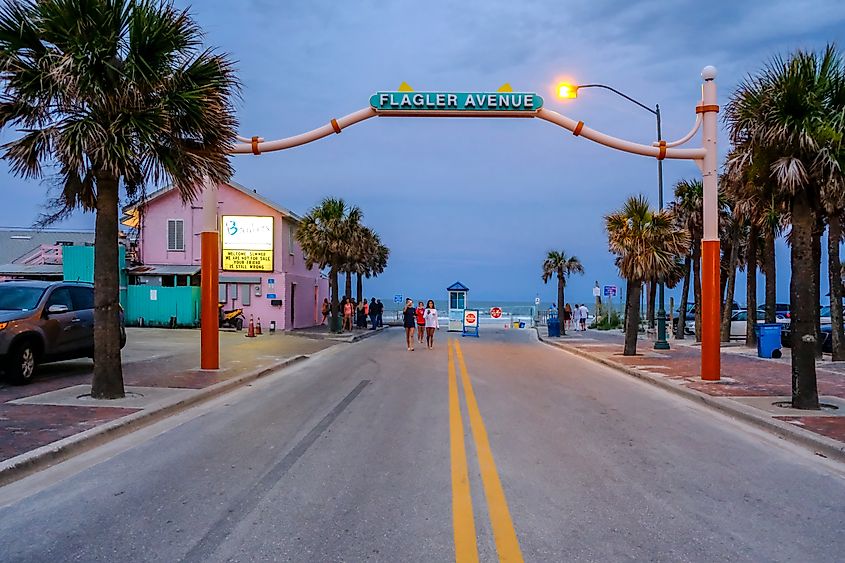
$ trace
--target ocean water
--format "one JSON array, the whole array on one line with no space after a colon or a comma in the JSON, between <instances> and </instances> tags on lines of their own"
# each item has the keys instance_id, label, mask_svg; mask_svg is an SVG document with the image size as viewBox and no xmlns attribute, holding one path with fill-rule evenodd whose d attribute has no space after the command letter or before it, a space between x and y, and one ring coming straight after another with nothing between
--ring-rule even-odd
<instances>
[{"instance_id":1,"label":"ocean water","mask_svg":"<svg viewBox=\"0 0 845 563\"><path fill-rule=\"evenodd\" d=\"M526 317L531 316L533 308L535 307L533 299L521 301L507 300L474 300L469 298L465 308L472 309L478 309L480 317L489 317L490 308L497 307L501 308L503 312L503 316L513 316ZM389 313L391 319L396 313L400 313L404 305L391 302L387 303L383 301L385 308L385 313ZM446 299L437 299L434 303L441 316L445 318L448 311L448 304ZM539 307L541 311L550 308L551 302L541 303Z\"/></svg>"}]
</instances>

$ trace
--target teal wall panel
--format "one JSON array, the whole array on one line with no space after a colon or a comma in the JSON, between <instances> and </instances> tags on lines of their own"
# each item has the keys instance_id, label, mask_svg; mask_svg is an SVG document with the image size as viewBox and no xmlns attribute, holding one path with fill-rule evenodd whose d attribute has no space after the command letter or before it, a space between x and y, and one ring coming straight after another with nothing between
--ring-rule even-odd
<instances>
[{"instance_id":1,"label":"teal wall panel","mask_svg":"<svg viewBox=\"0 0 845 563\"><path fill-rule=\"evenodd\" d=\"M199 325L200 298L200 287L168 287L141 285L134 285L127 287L126 324L136 326L142 317L145 326L169 326L171 317L176 317L177 327L195 327Z\"/></svg>"}]
</instances>

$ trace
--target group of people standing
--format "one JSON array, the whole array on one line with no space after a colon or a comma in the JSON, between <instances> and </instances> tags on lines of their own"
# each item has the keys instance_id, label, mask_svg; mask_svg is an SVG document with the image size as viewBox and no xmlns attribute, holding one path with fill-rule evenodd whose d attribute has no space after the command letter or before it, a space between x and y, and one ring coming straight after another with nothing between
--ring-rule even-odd
<instances>
[{"instance_id":1,"label":"group of people standing","mask_svg":"<svg viewBox=\"0 0 845 563\"><path fill-rule=\"evenodd\" d=\"M589 310L585 304L575 304L573 308L569 303L566 303L564 309L562 318L564 325L564 329L569 331L572 326L577 331L586 331L587 327L587 322L589 314Z\"/></svg>"},{"instance_id":2,"label":"group of people standing","mask_svg":"<svg viewBox=\"0 0 845 563\"><path fill-rule=\"evenodd\" d=\"M358 328L367 329L369 320L369 328L373 330L379 327L383 326L383 314L384 306L379 299L373 298L368 302L365 298L356 303L354 299L345 295L339 306L339 311L342 317L342 330L353 330L353 325ZM326 324L328 318L331 312L331 305L328 298L324 298L322 306L322 324Z\"/></svg>"},{"instance_id":3,"label":"group of people standing","mask_svg":"<svg viewBox=\"0 0 845 563\"><path fill-rule=\"evenodd\" d=\"M438 313L434 301L430 299L424 307L422 300L418 302L418 306L414 308L413 299L407 298L403 310L403 324L406 334L406 343L408 351L414 351L414 334L416 328L416 337L419 343L423 343L423 337L428 349L433 349L434 345L434 338L435 330L439 329Z\"/></svg>"}]
</instances>

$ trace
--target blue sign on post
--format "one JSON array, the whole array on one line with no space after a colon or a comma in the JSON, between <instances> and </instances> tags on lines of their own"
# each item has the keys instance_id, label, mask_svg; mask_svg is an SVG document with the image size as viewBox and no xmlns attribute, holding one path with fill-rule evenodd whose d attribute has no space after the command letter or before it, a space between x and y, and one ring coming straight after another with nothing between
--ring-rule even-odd
<instances>
[{"instance_id":1,"label":"blue sign on post","mask_svg":"<svg viewBox=\"0 0 845 563\"><path fill-rule=\"evenodd\" d=\"M403 303L403 295L401 294L395 294L394 297L394 303L399 304Z\"/></svg>"},{"instance_id":2,"label":"blue sign on post","mask_svg":"<svg viewBox=\"0 0 845 563\"><path fill-rule=\"evenodd\" d=\"M607 285L603 287L603 295L607 297L616 297L617 293L617 286L613 285Z\"/></svg>"}]
</instances>

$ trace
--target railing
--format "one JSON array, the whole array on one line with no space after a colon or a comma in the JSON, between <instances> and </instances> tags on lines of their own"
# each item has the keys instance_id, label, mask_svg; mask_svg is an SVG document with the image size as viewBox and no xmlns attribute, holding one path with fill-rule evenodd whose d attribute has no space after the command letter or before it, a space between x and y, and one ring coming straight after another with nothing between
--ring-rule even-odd
<instances>
[{"instance_id":1,"label":"railing","mask_svg":"<svg viewBox=\"0 0 845 563\"><path fill-rule=\"evenodd\" d=\"M30 252L15 260L13 263L31 265L60 265L63 263L62 254L63 245L46 245L42 244Z\"/></svg>"}]
</instances>

